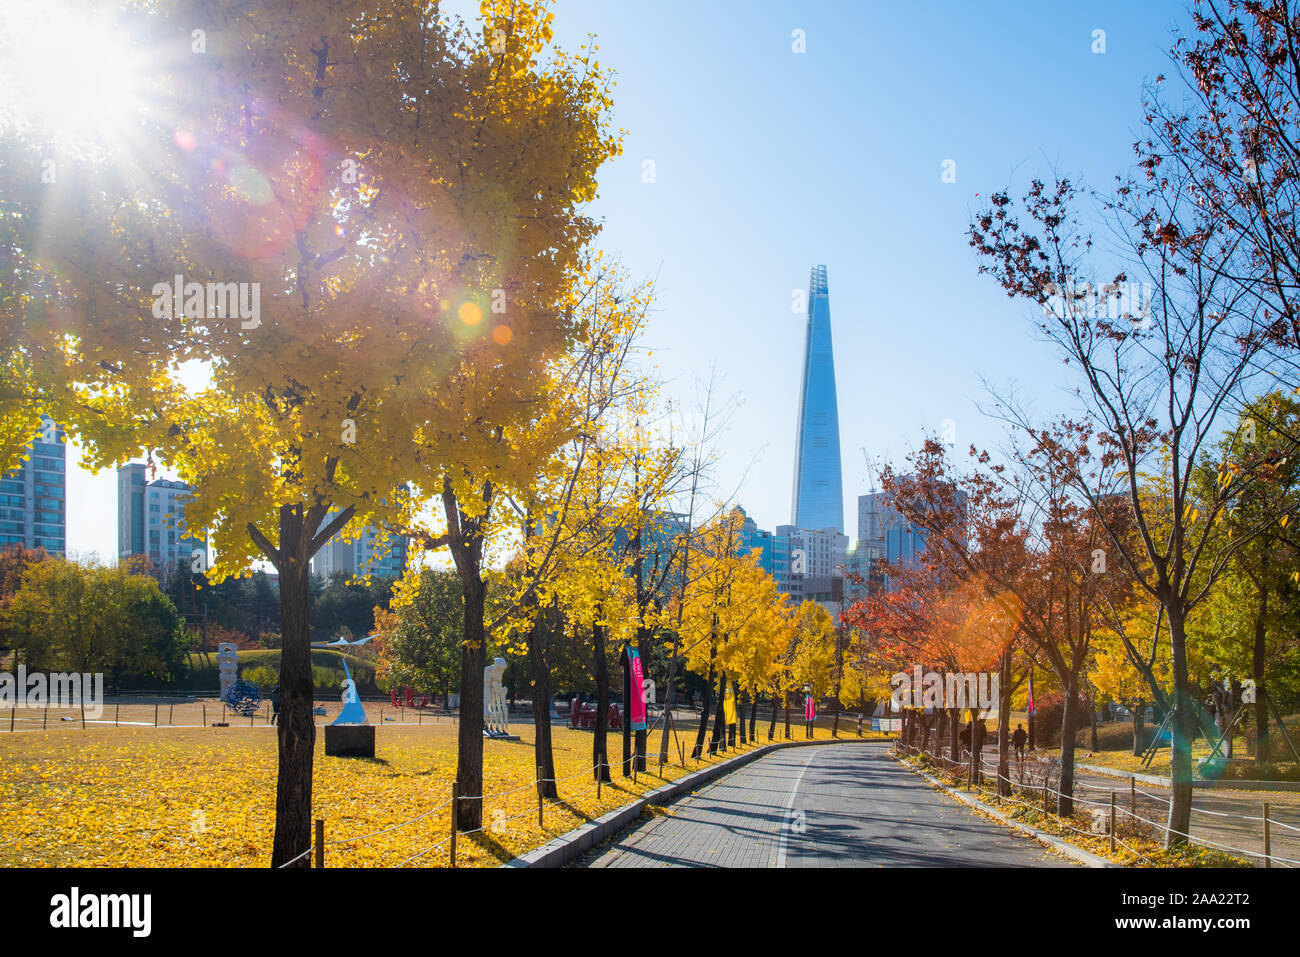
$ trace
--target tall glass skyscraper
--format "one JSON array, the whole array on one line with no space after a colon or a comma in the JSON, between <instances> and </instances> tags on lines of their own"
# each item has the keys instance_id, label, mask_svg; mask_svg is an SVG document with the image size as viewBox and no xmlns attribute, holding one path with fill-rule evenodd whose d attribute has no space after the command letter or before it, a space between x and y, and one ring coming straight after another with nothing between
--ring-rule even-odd
<instances>
[{"instance_id":1,"label":"tall glass skyscraper","mask_svg":"<svg viewBox=\"0 0 1300 957\"><path fill-rule=\"evenodd\" d=\"M792 523L796 528L818 530L833 528L840 533L844 533L842 480L836 391L826 266L815 266L811 271L795 462Z\"/></svg>"}]
</instances>

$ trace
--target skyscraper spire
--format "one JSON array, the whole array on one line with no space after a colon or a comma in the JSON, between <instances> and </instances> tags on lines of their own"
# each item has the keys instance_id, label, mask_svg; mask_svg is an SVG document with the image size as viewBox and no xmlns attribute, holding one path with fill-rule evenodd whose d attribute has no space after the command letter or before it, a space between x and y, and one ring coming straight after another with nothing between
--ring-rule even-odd
<instances>
[{"instance_id":1,"label":"skyscraper spire","mask_svg":"<svg viewBox=\"0 0 1300 957\"><path fill-rule=\"evenodd\" d=\"M792 513L792 524L801 529L835 528L840 533L844 532L842 481L837 403L826 266L820 265L811 269L808 300L808 312L797 435Z\"/></svg>"}]
</instances>

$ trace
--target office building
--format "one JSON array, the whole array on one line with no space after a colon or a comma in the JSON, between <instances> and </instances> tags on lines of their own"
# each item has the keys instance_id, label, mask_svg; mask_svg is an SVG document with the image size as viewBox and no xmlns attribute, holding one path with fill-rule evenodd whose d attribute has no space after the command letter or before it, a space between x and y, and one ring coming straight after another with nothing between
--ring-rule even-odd
<instances>
[{"instance_id":1,"label":"office building","mask_svg":"<svg viewBox=\"0 0 1300 957\"><path fill-rule=\"evenodd\" d=\"M46 417L41 432L29 447L27 459L23 464L0 479L0 546L20 545L29 549L42 548L50 554L62 557L66 554L67 529L66 494L66 444L63 430Z\"/></svg>"},{"instance_id":2,"label":"office building","mask_svg":"<svg viewBox=\"0 0 1300 957\"><path fill-rule=\"evenodd\" d=\"M164 582L174 573L179 562L183 562L191 569L206 570L209 566L205 535L192 535L187 532L184 517L184 508L193 491L188 484L170 480L148 480L146 464L130 463L118 468L118 557L147 556Z\"/></svg>"},{"instance_id":3,"label":"office building","mask_svg":"<svg viewBox=\"0 0 1300 957\"><path fill-rule=\"evenodd\" d=\"M409 542L404 538L388 538L384 532L373 527L367 527L355 541L346 541L340 533L330 539L311 560L311 571L327 579L337 572L344 572L349 578L369 575L387 578L400 577L406 570Z\"/></svg>"},{"instance_id":4,"label":"office building","mask_svg":"<svg viewBox=\"0 0 1300 957\"><path fill-rule=\"evenodd\" d=\"M888 586L888 580L881 570L881 566L903 567L915 561L926 548L926 536L924 530L916 528L899 513L885 492L873 492L858 497L858 537L854 554L849 566L859 574ZM965 510L966 494L959 490L954 494L958 509ZM958 541L964 541L964 534L959 530Z\"/></svg>"},{"instance_id":5,"label":"office building","mask_svg":"<svg viewBox=\"0 0 1300 957\"><path fill-rule=\"evenodd\" d=\"M310 562L310 571L327 579L339 571L350 577L375 576L385 578L398 578L405 572L409 557L409 540L403 537L391 536L381 529L370 525L354 540L345 540L342 533L337 533L323 545ZM410 496L410 485L403 485L399 490L399 497ZM338 512L332 508L322 525L327 524Z\"/></svg>"}]
</instances>

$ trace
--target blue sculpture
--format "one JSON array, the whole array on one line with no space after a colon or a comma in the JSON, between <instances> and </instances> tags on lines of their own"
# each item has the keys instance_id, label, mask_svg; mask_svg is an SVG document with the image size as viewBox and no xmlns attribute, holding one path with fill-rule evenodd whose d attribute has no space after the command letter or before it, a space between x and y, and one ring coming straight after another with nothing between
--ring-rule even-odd
<instances>
[{"instance_id":1,"label":"blue sculpture","mask_svg":"<svg viewBox=\"0 0 1300 957\"><path fill-rule=\"evenodd\" d=\"M232 711L239 715L248 716L255 714L262 701L262 694L260 688L257 684L238 678L227 690L222 699Z\"/></svg>"},{"instance_id":2,"label":"blue sculpture","mask_svg":"<svg viewBox=\"0 0 1300 957\"><path fill-rule=\"evenodd\" d=\"M341 655L340 659L344 666L346 677L343 687L343 708L331 725L368 725L369 721L360 701L355 682L350 673L346 657ZM341 637L332 642L323 642L313 643L313 647L361 646L367 643L375 637L374 635L351 641Z\"/></svg>"},{"instance_id":3,"label":"blue sculpture","mask_svg":"<svg viewBox=\"0 0 1300 957\"><path fill-rule=\"evenodd\" d=\"M344 706L337 717L331 724L339 725L344 724L357 724L364 725L369 723L359 698L355 683L351 675L345 658L342 659L347 677L344 683L343 701Z\"/></svg>"}]
</instances>

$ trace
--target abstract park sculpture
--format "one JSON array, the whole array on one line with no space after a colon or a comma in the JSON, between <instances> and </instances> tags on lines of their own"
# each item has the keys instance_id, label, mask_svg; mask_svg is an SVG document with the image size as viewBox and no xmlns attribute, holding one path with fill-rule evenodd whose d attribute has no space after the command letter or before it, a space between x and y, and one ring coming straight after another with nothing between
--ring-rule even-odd
<instances>
[{"instance_id":1,"label":"abstract park sculpture","mask_svg":"<svg viewBox=\"0 0 1300 957\"><path fill-rule=\"evenodd\" d=\"M217 647L217 657L219 680L219 698L224 701L228 691L237 679L238 665L238 653L237 646L230 642L220 642Z\"/></svg>"},{"instance_id":2,"label":"abstract park sculpture","mask_svg":"<svg viewBox=\"0 0 1300 957\"><path fill-rule=\"evenodd\" d=\"M360 700L355 681L351 674L346 657L340 656L346 675L342 688L342 708L338 716L325 727L325 751L327 756L374 758L375 754L375 727L370 724ZM352 646L364 644L371 640L372 636L354 641L341 639L328 643L318 643L317 646Z\"/></svg>"},{"instance_id":3,"label":"abstract park sculpture","mask_svg":"<svg viewBox=\"0 0 1300 957\"><path fill-rule=\"evenodd\" d=\"M508 728L508 706L503 680L507 665L504 659L497 657L492 664L484 668L484 689L483 693L484 709L484 737L507 740L519 740L518 736L510 734Z\"/></svg>"},{"instance_id":4,"label":"abstract park sculpture","mask_svg":"<svg viewBox=\"0 0 1300 957\"><path fill-rule=\"evenodd\" d=\"M255 714L262 700L261 688L256 684L245 680L237 679L225 691L221 698L234 713L244 716Z\"/></svg>"}]
</instances>

